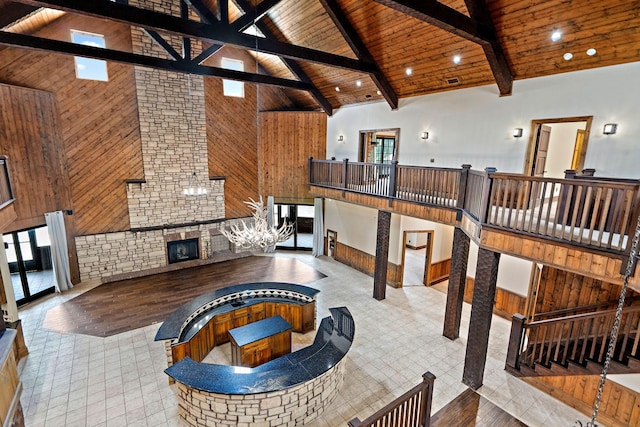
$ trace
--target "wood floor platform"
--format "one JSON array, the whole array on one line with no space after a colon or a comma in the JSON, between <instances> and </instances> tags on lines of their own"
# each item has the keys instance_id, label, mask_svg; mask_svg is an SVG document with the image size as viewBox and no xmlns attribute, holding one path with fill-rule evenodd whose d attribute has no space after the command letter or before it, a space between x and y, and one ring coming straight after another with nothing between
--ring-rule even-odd
<instances>
[{"instance_id":1,"label":"wood floor platform","mask_svg":"<svg viewBox=\"0 0 640 427\"><path fill-rule=\"evenodd\" d=\"M254 256L250 257L174 271L138 278L103 284L49 310L45 316L44 326L49 329L64 333L77 333L101 337L105 337L161 322L179 306L199 295L234 284L262 281L278 281L302 284L326 277L326 276L309 266L292 258L286 258Z\"/></svg>"},{"instance_id":2,"label":"wood floor platform","mask_svg":"<svg viewBox=\"0 0 640 427\"><path fill-rule=\"evenodd\" d=\"M516 427L527 426L471 389L468 389L462 393L431 417L431 427L481 427Z\"/></svg>"}]
</instances>

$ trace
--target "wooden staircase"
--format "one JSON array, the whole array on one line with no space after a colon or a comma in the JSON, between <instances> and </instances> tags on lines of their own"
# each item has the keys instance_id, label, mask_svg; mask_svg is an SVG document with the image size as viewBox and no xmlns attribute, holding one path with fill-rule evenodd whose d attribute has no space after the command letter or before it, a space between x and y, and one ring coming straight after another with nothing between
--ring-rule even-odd
<instances>
[{"instance_id":1,"label":"wooden staircase","mask_svg":"<svg viewBox=\"0 0 640 427\"><path fill-rule=\"evenodd\" d=\"M610 334L615 318L615 308L598 311L535 321L525 324L523 316L516 314L513 319L506 366L507 370L518 376L554 376L577 375L597 375L602 372L610 340ZM619 332L615 342L615 348L608 372L614 374L640 373L640 306L636 305L624 309L620 321Z\"/></svg>"}]
</instances>

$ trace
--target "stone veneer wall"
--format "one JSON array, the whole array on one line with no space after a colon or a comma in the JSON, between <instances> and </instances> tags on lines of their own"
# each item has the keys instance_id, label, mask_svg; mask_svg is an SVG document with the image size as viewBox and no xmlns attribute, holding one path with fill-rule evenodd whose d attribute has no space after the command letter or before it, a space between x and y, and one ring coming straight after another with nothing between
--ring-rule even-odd
<instances>
[{"instance_id":1,"label":"stone veneer wall","mask_svg":"<svg viewBox=\"0 0 640 427\"><path fill-rule=\"evenodd\" d=\"M229 241L219 233L219 226L224 223L217 223L204 226L195 226L134 232L128 231L102 234L79 236L75 238L81 278L82 282L90 279L102 279L112 276L160 268L168 265L166 246L168 240L180 240L186 238L199 237L199 244L200 258L205 259L211 257L213 253L229 249Z\"/></svg>"},{"instance_id":2,"label":"stone veneer wall","mask_svg":"<svg viewBox=\"0 0 640 427\"><path fill-rule=\"evenodd\" d=\"M333 401L343 383L345 357L332 368L323 374L308 382L284 390L266 393L243 395L230 395L211 393L190 388L178 382L179 418L188 425L193 427L206 426L268 427L285 426L296 426L303 425L317 418Z\"/></svg>"},{"instance_id":3,"label":"stone veneer wall","mask_svg":"<svg viewBox=\"0 0 640 427\"><path fill-rule=\"evenodd\" d=\"M204 90L204 77L145 68L136 66L135 73L145 183L129 184L127 188L130 225L132 229L154 226L191 223L223 218L225 214L223 180L209 181ZM140 29L132 28L132 39L133 53L143 54L169 59L167 54L147 35ZM130 5L180 17L180 2L176 0L132 0ZM190 179L195 171L197 179L194 185L208 189L206 196L185 196L182 191L190 185ZM181 51L181 38L165 35L165 39L169 41L177 51ZM201 48L201 42L192 39L192 49L196 55Z\"/></svg>"}]
</instances>

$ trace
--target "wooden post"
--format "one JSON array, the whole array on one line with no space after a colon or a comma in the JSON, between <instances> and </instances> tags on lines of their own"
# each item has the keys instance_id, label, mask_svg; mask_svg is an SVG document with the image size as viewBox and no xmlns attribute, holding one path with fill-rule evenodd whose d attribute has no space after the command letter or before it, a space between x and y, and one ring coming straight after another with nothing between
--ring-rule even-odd
<instances>
[{"instance_id":1,"label":"wooden post","mask_svg":"<svg viewBox=\"0 0 640 427\"><path fill-rule=\"evenodd\" d=\"M460 220L462 217L462 210L468 208L465 206L466 190L468 177L471 166L470 164L463 164L461 167L461 172L459 185L458 196L456 203L457 213L457 220Z\"/></svg>"},{"instance_id":2,"label":"wooden post","mask_svg":"<svg viewBox=\"0 0 640 427\"><path fill-rule=\"evenodd\" d=\"M424 405L422 414L420 414L421 423L420 425L424 427L430 427L430 421L432 401L434 383L436 378L432 373L428 371L423 376L423 383L425 386L423 398Z\"/></svg>"},{"instance_id":3,"label":"wooden post","mask_svg":"<svg viewBox=\"0 0 640 427\"><path fill-rule=\"evenodd\" d=\"M595 174L596 170L592 168L587 168L582 170L582 176L588 176L593 177Z\"/></svg>"},{"instance_id":4,"label":"wooden post","mask_svg":"<svg viewBox=\"0 0 640 427\"><path fill-rule=\"evenodd\" d=\"M344 189L346 190L348 185L347 178L348 160L349 162L348 158L344 158L346 159L343 159L342 170L343 189ZM343 198L345 195L345 191L343 190L342 194Z\"/></svg>"},{"instance_id":5,"label":"wooden post","mask_svg":"<svg viewBox=\"0 0 640 427\"><path fill-rule=\"evenodd\" d=\"M391 162L389 178L389 191L388 195L389 199L389 206L392 206L393 199L396 195L396 178L398 161L395 160Z\"/></svg>"},{"instance_id":6,"label":"wooden post","mask_svg":"<svg viewBox=\"0 0 640 427\"><path fill-rule=\"evenodd\" d=\"M481 247L478 252L477 266L468 335L463 376L462 382L476 391L482 384L487 355L489 336L496 290L497 277L500 253L490 251Z\"/></svg>"},{"instance_id":7,"label":"wooden post","mask_svg":"<svg viewBox=\"0 0 640 427\"><path fill-rule=\"evenodd\" d=\"M308 160L308 184L310 185L314 182L313 177L313 157L309 157Z\"/></svg>"},{"instance_id":8,"label":"wooden post","mask_svg":"<svg viewBox=\"0 0 640 427\"><path fill-rule=\"evenodd\" d=\"M512 318L512 323L508 347L506 362L506 366L516 369L519 369L519 360L524 330L525 316L519 313L515 313Z\"/></svg>"},{"instance_id":9,"label":"wooden post","mask_svg":"<svg viewBox=\"0 0 640 427\"><path fill-rule=\"evenodd\" d=\"M470 243L470 238L463 232L461 228L455 227L454 234L449 280L444 325L443 335L451 340L456 340L459 336L460 324L464 299L464 293L466 282L466 276Z\"/></svg>"},{"instance_id":10,"label":"wooden post","mask_svg":"<svg viewBox=\"0 0 640 427\"><path fill-rule=\"evenodd\" d=\"M388 262L389 243L391 219L391 213L384 211L378 211L378 224L377 229L376 252L374 278L374 282L373 297L378 300L385 299L386 293Z\"/></svg>"},{"instance_id":11,"label":"wooden post","mask_svg":"<svg viewBox=\"0 0 640 427\"><path fill-rule=\"evenodd\" d=\"M482 200L479 218L478 218L481 224L485 224L487 221L488 214L491 204L491 199L490 201L491 193L491 179L490 174L494 173L498 170L493 167L486 167L485 170L485 179L483 185L483 191Z\"/></svg>"},{"instance_id":12,"label":"wooden post","mask_svg":"<svg viewBox=\"0 0 640 427\"><path fill-rule=\"evenodd\" d=\"M354 418L348 422L349 427L359 427L361 423L360 419L356 417Z\"/></svg>"}]
</instances>

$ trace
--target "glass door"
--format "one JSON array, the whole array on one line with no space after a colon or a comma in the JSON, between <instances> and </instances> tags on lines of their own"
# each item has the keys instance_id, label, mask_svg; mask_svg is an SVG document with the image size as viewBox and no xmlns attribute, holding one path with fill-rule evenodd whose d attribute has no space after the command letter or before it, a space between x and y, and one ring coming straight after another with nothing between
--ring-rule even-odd
<instances>
[{"instance_id":1,"label":"glass door","mask_svg":"<svg viewBox=\"0 0 640 427\"><path fill-rule=\"evenodd\" d=\"M34 229L4 234L3 237L15 296L18 306L54 291L54 278L51 257L50 244L47 227L45 226Z\"/></svg>"},{"instance_id":2,"label":"glass door","mask_svg":"<svg viewBox=\"0 0 640 427\"><path fill-rule=\"evenodd\" d=\"M276 204L274 210L275 220L278 227L282 226L285 221L290 224L294 225L293 235L287 241L279 243L276 247L277 249L294 250L312 250L313 240L313 229L314 207L306 205L292 205Z\"/></svg>"}]
</instances>

